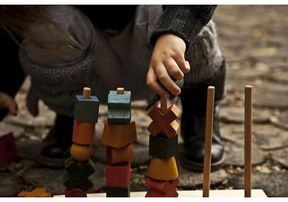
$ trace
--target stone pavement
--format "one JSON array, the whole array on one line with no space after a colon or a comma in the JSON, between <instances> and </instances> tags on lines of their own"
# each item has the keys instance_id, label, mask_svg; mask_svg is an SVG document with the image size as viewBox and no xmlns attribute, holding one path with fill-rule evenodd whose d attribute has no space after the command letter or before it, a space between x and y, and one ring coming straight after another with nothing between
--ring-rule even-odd
<instances>
[{"instance_id":1,"label":"stone pavement","mask_svg":"<svg viewBox=\"0 0 288 202\"><path fill-rule=\"evenodd\" d=\"M253 166L252 181L252 188L261 189L270 197L275 196L288 197L288 116L287 112L288 106L288 46L287 35L288 29L287 6L226 6L222 5L217 8L214 18L218 28L219 42L228 62L226 85L228 92L227 96L222 102L220 106L221 134L225 143L226 159L226 165L221 169L211 173L211 189L242 189L244 182L243 168L244 162L244 106L244 87L248 84L253 86L253 135L252 140L253 144L252 159ZM52 167L43 164L37 155L41 146L40 142L52 126L55 114L40 102L40 115L35 118L28 114L25 104L26 93L30 84L28 76L26 81L16 97L20 111L17 117L7 117L0 125L0 136L8 132L13 132L17 142L17 147L21 158L13 162L5 164L0 164L0 196L16 196L21 190L31 190L37 187L43 187L53 194L63 194L64 188L62 181L64 169ZM132 164L131 191L139 191L146 190L145 181L150 158L148 154L148 133L146 129L151 120L144 109L145 101L133 102L132 118L137 123L138 140L134 144L134 159ZM100 116L96 128L96 134L93 159L97 171L93 174L94 192L103 192L105 188L105 147L100 144L104 123L106 119L107 106L102 105L100 109ZM182 167L181 162L178 162L179 176L179 189L201 189L202 183L202 173L190 171ZM181 150L183 141L179 140L179 150ZM175 103L180 107L181 103L176 98Z\"/></svg>"}]
</instances>

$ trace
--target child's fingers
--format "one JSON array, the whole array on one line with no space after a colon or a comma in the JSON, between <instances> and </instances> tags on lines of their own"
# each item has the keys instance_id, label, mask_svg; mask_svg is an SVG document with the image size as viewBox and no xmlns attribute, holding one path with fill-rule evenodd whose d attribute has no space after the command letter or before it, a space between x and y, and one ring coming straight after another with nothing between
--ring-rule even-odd
<instances>
[{"instance_id":1,"label":"child's fingers","mask_svg":"<svg viewBox=\"0 0 288 202\"><path fill-rule=\"evenodd\" d=\"M17 110L18 108L17 104L11 96L5 93L1 92L0 93L0 109L7 108L8 108L10 114L14 116L18 115L17 114Z\"/></svg>"},{"instance_id":2,"label":"child's fingers","mask_svg":"<svg viewBox=\"0 0 288 202\"><path fill-rule=\"evenodd\" d=\"M153 68L149 68L146 79L146 83L147 85L150 89L161 97L167 99L169 98L169 96L168 92L164 89L163 89L159 83L156 75Z\"/></svg>"},{"instance_id":3,"label":"child's fingers","mask_svg":"<svg viewBox=\"0 0 288 202\"><path fill-rule=\"evenodd\" d=\"M156 66L158 67L154 69L155 73L156 76L161 83L164 87L165 88L174 95L179 95L181 93L181 89L177 86L168 73L166 68L168 68L162 63L161 63Z\"/></svg>"},{"instance_id":4,"label":"child's fingers","mask_svg":"<svg viewBox=\"0 0 288 202\"><path fill-rule=\"evenodd\" d=\"M170 58L169 60L165 62L165 66L167 70L169 75L176 80L180 80L183 79L184 75L183 73L176 62L173 58Z\"/></svg>"}]
</instances>

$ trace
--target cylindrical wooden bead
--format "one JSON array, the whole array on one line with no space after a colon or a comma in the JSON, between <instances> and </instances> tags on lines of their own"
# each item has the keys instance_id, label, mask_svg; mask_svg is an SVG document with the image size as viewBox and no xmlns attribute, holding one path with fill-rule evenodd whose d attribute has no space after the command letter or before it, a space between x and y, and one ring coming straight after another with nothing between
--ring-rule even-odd
<instances>
[{"instance_id":1,"label":"cylindrical wooden bead","mask_svg":"<svg viewBox=\"0 0 288 202\"><path fill-rule=\"evenodd\" d=\"M72 140L74 143L86 145L95 143L94 142L95 128L95 123L79 123L75 120L74 119L73 132Z\"/></svg>"},{"instance_id":2,"label":"cylindrical wooden bead","mask_svg":"<svg viewBox=\"0 0 288 202\"><path fill-rule=\"evenodd\" d=\"M120 163L131 162L133 159L133 148L132 144L130 144L119 149L111 147L107 146L106 148L106 152L107 164L113 164Z\"/></svg>"},{"instance_id":3,"label":"cylindrical wooden bead","mask_svg":"<svg viewBox=\"0 0 288 202\"><path fill-rule=\"evenodd\" d=\"M90 159L93 153L93 150L92 145L83 145L75 144L76 143L72 144L70 151L71 156L75 161L80 162L84 162Z\"/></svg>"}]
</instances>

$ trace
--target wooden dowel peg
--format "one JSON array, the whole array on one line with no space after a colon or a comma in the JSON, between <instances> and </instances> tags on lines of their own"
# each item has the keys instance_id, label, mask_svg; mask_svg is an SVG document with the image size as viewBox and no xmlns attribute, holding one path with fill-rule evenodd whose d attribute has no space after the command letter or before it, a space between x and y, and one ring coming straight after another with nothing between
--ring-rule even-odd
<instances>
[{"instance_id":1,"label":"wooden dowel peg","mask_svg":"<svg viewBox=\"0 0 288 202\"><path fill-rule=\"evenodd\" d=\"M91 94L91 88L87 87L84 87L83 90L83 98L85 99L89 99Z\"/></svg>"},{"instance_id":2,"label":"wooden dowel peg","mask_svg":"<svg viewBox=\"0 0 288 202\"><path fill-rule=\"evenodd\" d=\"M117 90L117 94L124 94L125 89L121 87L118 87Z\"/></svg>"},{"instance_id":3,"label":"wooden dowel peg","mask_svg":"<svg viewBox=\"0 0 288 202\"><path fill-rule=\"evenodd\" d=\"M165 99L161 97L161 112L164 114L166 112L167 108L168 99Z\"/></svg>"},{"instance_id":4,"label":"wooden dowel peg","mask_svg":"<svg viewBox=\"0 0 288 202\"><path fill-rule=\"evenodd\" d=\"M252 171L251 152L252 143L251 145L252 136L252 89L253 91L252 86L246 84L245 89L245 130L245 149L244 153L245 159L244 169L245 175L244 183L245 197L251 197L251 187L252 183L251 179Z\"/></svg>"},{"instance_id":5,"label":"wooden dowel peg","mask_svg":"<svg viewBox=\"0 0 288 202\"><path fill-rule=\"evenodd\" d=\"M213 124L214 104L215 87L211 86L209 86L207 90L207 96L206 115L205 133L205 137L204 156L203 175L203 197L209 197L210 186L210 182L211 162L211 150L212 144Z\"/></svg>"}]
</instances>

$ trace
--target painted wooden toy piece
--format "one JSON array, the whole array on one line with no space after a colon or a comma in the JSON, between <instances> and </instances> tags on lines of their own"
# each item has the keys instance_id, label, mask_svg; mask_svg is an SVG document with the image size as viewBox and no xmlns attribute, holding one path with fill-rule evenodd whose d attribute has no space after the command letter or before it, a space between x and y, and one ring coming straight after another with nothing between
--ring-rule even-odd
<instances>
[{"instance_id":1,"label":"painted wooden toy piece","mask_svg":"<svg viewBox=\"0 0 288 202\"><path fill-rule=\"evenodd\" d=\"M131 144L129 144L123 147L119 149L107 146L106 147L106 152L107 164L114 164L127 162L131 162L133 159L133 145Z\"/></svg>"},{"instance_id":2,"label":"painted wooden toy piece","mask_svg":"<svg viewBox=\"0 0 288 202\"><path fill-rule=\"evenodd\" d=\"M147 178L146 180L146 184L149 188L147 192L146 197L178 197L178 193L176 192L176 188L179 182L179 179L177 178L173 180L169 181L163 181L155 180L151 178Z\"/></svg>"},{"instance_id":3,"label":"painted wooden toy piece","mask_svg":"<svg viewBox=\"0 0 288 202\"><path fill-rule=\"evenodd\" d=\"M163 159L163 160L167 160L169 159L177 154L178 146L178 134L176 134L170 138L165 137L167 136L155 135L157 136L150 135L149 138L149 155L153 157Z\"/></svg>"},{"instance_id":4,"label":"painted wooden toy piece","mask_svg":"<svg viewBox=\"0 0 288 202\"><path fill-rule=\"evenodd\" d=\"M38 188L34 189L34 190L30 192L28 191L23 191L21 192L16 196L21 197L51 197L51 193L47 193L45 188Z\"/></svg>"},{"instance_id":5,"label":"painted wooden toy piece","mask_svg":"<svg viewBox=\"0 0 288 202\"><path fill-rule=\"evenodd\" d=\"M15 141L13 134L14 133L9 133L1 137L0 138L0 162L3 163L7 163L19 158L18 152Z\"/></svg>"}]
</instances>

